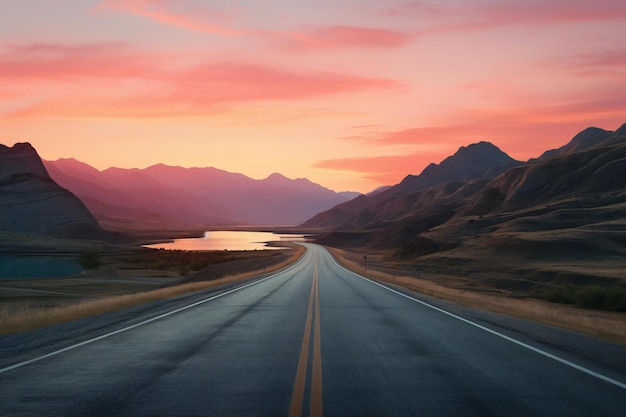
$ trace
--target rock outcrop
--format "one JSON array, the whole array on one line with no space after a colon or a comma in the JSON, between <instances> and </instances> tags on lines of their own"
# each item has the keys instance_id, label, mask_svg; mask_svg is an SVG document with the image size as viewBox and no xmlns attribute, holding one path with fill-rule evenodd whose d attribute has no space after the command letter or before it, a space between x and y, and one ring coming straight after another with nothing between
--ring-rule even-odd
<instances>
[{"instance_id":1,"label":"rock outcrop","mask_svg":"<svg viewBox=\"0 0 626 417\"><path fill-rule=\"evenodd\" d=\"M28 143L19 143L10 148L0 144L0 231L21 232L76 238L93 237L99 235L102 231L97 221L82 202L70 192L62 188L51 179L39 156L34 148Z\"/></svg>"}]
</instances>

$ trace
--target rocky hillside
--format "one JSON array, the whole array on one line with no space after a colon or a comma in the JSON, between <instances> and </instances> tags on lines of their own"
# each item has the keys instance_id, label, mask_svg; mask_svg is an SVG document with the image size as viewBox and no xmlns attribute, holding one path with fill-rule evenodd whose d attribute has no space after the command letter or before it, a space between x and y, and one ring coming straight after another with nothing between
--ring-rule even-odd
<instances>
[{"instance_id":1,"label":"rocky hillside","mask_svg":"<svg viewBox=\"0 0 626 417\"><path fill-rule=\"evenodd\" d=\"M476 191L475 180L493 178L511 168L522 165L522 162L513 159L492 144L485 141L460 148L454 155L447 158L437 165L433 163L424 169L420 175L409 175L399 184L379 192L361 196L351 201L337 206L325 212L319 213L301 226L308 228L341 229L359 228L394 222L422 212L425 208L439 203L439 198L453 201L455 205L462 196ZM418 192L447 183L454 183L440 189L430 191L424 194Z\"/></svg>"},{"instance_id":2,"label":"rocky hillside","mask_svg":"<svg viewBox=\"0 0 626 417\"><path fill-rule=\"evenodd\" d=\"M88 237L98 235L101 231L100 226L94 217L80 200L70 192L62 188L50 178L40 158L34 148L29 143L19 143L10 148L0 144L0 231L21 232L50 235L65 237Z\"/></svg>"},{"instance_id":3,"label":"rocky hillside","mask_svg":"<svg viewBox=\"0 0 626 417\"><path fill-rule=\"evenodd\" d=\"M319 243L371 253L384 253L387 260L419 272L420 275L455 276L474 285L480 282L505 290L546 291L566 283L573 285L594 284L619 288L626 287L624 276L626 253L626 125L613 132L595 128L586 129L561 148L547 152L539 158L509 169L494 178L488 178L446 182L416 191L388 193L382 198L360 198L352 202L338 206L311 219L306 225L326 228L327 232L319 238Z\"/></svg>"},{"instance_id":4,"label":"rocky hillside","mask_svg":"<svg viewBox=\"0 0 626 417\"><path fill-rule=\"evenodd\" d=\"M611 218L626 219L626 214L617 208L626 201L626 125L614 132L591 128L574 137L568 144L559 149L547 152L541 157L523 164L509 162L513 167L494 178L479 178L491 169L487 164L482 171L474 171L474 179L443 182L426 188L421 186L417 191L407 191L402 186L406 181L384 192L370 197L362 196L350 202L339 205L310 219L303 226L344 232L359 231L369 244L396 247L407 255L407 246L411 240L423 238L422 233L456 223L461 219L480 223L490 217L489 228L482 232L494 232L494 220L499 219L510 229L513 219L523 219L527 223L552 218L554 227L589 224L601 218L605 220L608 212L615 212ZM439 235L443 240L441 247L457 246L463 238L458 230L450 235ZM410 179L414 185L421 180L421 175ZM599 216L597 211L605 207L606 216ZM453 162L458 154L443 161L448 164ZM433 170L429 166L422 175ZM569 224L564 221L570 216ZM542 225L548 228L548 222Z\"/></svg>"},{"instance_id":5,"label":"rocky hillside","mask_svg":"<svg viewBox=\"0 0 626 417\"><path fill-rule=\"evenodd\" d=\"M521 161L516 161L490 142L479 142L459 149L455 154L445 159L439 164L430 163L419 176L409 175L396 187L396 192L406 192L417 191L448 182L474 179L493 178L515 166L521 165Z\"/></svg>"}]
</instances>

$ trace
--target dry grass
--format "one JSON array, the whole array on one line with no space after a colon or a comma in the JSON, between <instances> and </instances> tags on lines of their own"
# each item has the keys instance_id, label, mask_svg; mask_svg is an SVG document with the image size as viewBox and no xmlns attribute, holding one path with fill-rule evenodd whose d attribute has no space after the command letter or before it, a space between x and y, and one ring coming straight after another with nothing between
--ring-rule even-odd
<instances>
[{"instance_id":1,"label":"dry grass","mask_svg":"<svg viewBox=\"0 0 626 417\"><path fill-rule=\"evenodd\" d=\"M263 273L263 269L223 277L207 281L189 283L148 291L105 298L46 309L38 307L30 308L28 304L11 308L6 305L0 306L0 335L23 332L54 324L88 317L138 305L156 300L165 299L247 279ZM304 247L298 245L291 256L286 260L267 268L266 273L277 271L297 261L305 251Z\"/></svg>"},{"instance_id":2,"label":"dry grass","mask_svg":"<svg viewBox=\"0 0 626 417\"><path fill-rule=\"evenodd\" d=\"M407 276L401 276L374 270L368 268L367 277L404 287L431 296L471 307L495 312L570 329L623 344L626 343L626 314L583 309L536 300L515 298L493 295L473 290L472 291L446 287L428 280ZM363 274L363 264L349 259L345 251L332 248L327 248L343 266L359 274Z\"/></svg>"}]
</instances>

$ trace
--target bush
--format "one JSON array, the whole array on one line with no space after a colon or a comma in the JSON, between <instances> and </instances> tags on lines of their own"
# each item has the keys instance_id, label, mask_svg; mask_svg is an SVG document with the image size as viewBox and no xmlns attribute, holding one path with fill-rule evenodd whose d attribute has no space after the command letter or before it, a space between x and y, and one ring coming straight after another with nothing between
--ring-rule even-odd
<instances>
[{"instance_id":1,"label":"bush","mask_svg":"<svg viewBox=\"0 0 626 417\"><path fill-rule=\"evenodd\" d=\"M606 288L598 286L590 286L592 287L583 288L577 291L575 299L576 304L582 307L597 308L607 310L622 311L626 311L626 288L618 287L614 287Z\"/></svg>"},{"instance_id":2,"label":"bush","mask_svg":"<svg viewBox=\"0 0 626 417\"><path fill-rule=\"evenodd\" d=\"M562 287L550 290L545 292L543 298L551 302L566 304L574 304L574 299L576 292L576 288L572 285L567 285Z\"/></svg>"},{"instance_id":3,"label":"bush","mask_svg":"<svg viewBox=\"0 0 626 417\"><path fill-rule=\"evenodd\" d=\"M583 288L577 290L574 296L574 303L580 307L595 308L599 308L604 305L605 293L605 289L597 286L591 286L593 287Z\"/></svg>"},{"instance_id":4,"label":"bush","mask_svg":"<svg viewBox=\"0 0 626 417\"><path fill-rule=\"evenodd\" d=\"M544 293L544 297L547 301L568 304L573 304L583 308L587 308L616 311L626 311L626 288L617 286L611 287L604 287L596 285L591 286L577 287L572 285L568 285L560 288L550 290Z\"/></svg>"}]
</instances>

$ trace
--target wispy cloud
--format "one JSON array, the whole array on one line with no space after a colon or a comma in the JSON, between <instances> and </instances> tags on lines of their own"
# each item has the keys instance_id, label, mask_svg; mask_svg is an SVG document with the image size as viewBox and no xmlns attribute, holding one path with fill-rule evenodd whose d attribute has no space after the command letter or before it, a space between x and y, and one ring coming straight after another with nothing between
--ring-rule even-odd
<instances>
[{"instance_id":1,"label":"wispy cloud","mask_svg":"<svg viewBox=\"0 0 626 417\"><path fill-rule=\"evenodd\" d=\"M304 27L293 30L265 30L241 29L233 22L237 19L234 13L205 7L199 8L186 1L158 0L103 0L92 10L130 14L149 19L159 24L196 32L232 37L233 36L254 35L284 49L295 51L327 50L345 48L388 48L399 47L407 44L413 39L413 35L405 32L383 28L349 25L318 26Z\"/></svg>"},{"instance_id":2,"label":"wispy cloud","mask_svg":"<svg viewBox=\"0 0 626 417\"><path fill-rule=\"evenodd\" d=\"M391 89L398 86L394 80L363 77L337 73L314 71L295 71L245 63L221 63L201 65L183 72L178 85L185 87L185 80L190 80L191 87L202 87L206 95L217 97L221 100L229 101L254 100L289 100L316 97L374 89Z\"/></svg>"},{"instance_id":3,"label":"wispy cloud","mask_svg":"<svg viewBox=\"0 0 626 417\"><path fill-rule=\"evenodd\" d=\"M94 78L130 78L134 76L140 76L144 78L156 78L162 75L158 63L167 60L155 54L145 54L132 50L127 44L121 43L61 44L42 43L35 43L23 45L12 45L0 49L0 84L18 80L24 82L31 80L63 82Z\"/></svg>"},{"instance_id":4,"label":"wispy cloud","mask_svg":"<svg viewBox=\"0 0 626 417\"><path fill-rule=\"evenodd\" d=\"M485 7L477 9L478 15L482 15L491 22L500 22L508 24L522 22L530 23L551 22L585 22L603 20L620 20L626 18L626 3L620 0L611 0L595 3L583 0L542 0L540 1L512 2L503 2L497 1L490 3L485 3Z\"/></svg>"},{"instance_id":5,"label":"wispy cloud","mask_svg":"<svg viewBox=\"0 0 626 417\"><path fill-rule=\"evenodd\" d=\"M292 50L323 50L345 48L394 48L403 46L409 43L413 39L413 35L403 32L389 29L354 26L347 26L329 26L310 28L279 35L277 43L280 46Z\"/></svg>"},{"instance_id":6,"label":"wispy cloud","mask_svg":"<svg viewBox=\"0 0 626 417\"><path fill-rule=\"evenodd\" d=\"M557 71L562 74L572 74L583 78L600 79L614 79L622 84L622 87L626 88L626 49L596 51L580 53L569 56L561 56L544 60L537 65L544 69L551 69Z\"/></svg>"},{"instance_id":7,"label":"wispy cloud","mask_svg":"<svg viewBox=\"0 0 626 417\"><path fill-rule=\"evenodd\" d=\"M591 2L584 0L531 0L522 2L512 1L489 0L478 2L441 2L437 3L420 0L406 2L382 8L380 13L385 16L397 18L402 17L409 17L418 18L422 25L421 34L444 32L481 30L505 26L524 24L529 25L623 20L626 19L626 4L621 0L608 0L600 2Z\"/></svg>"},{"instance_id":8,"label":"wispy cloud","mask_svg":"<svg viewBox=\"0 0 626 417\"><path fill-rule=\"evenodd\" d=\"M149 117L194 115L221 110L236 103L291 101L368 91L396 89L399 84L394 80L331 72L292 69L241 61L221 62L201 61L182 66L169 66L175 56L142 53L122 44L57 45L50 44L34 44L0 50L0 86L21 85L24 97L31 97L38 103L12 112L13 117L41 116L114 117Z\"/></svg>"},{"instance_id":9,"label":"wispy cloud","mask_svg":"<svg viewBox=\"0 0 626 417\"><path fill-rule=\"evenodd\" d=\"M395 184L408 174L418 174L431 162L437 163L453 153L460 144L465 145L485 140L493 143L516 159L523 160L539 156L546 150L562 146L578 132L589 126L608 127L619 127L623 122L626 106L622 91L605 90L604 94L595 95L590 98L580 97L559 104L513 109L507 112L469 109L455 112L456 121L428 126L420 126L396 130L383 130L378 126L368 126L350 129L350 134L341 139L381 148L381 153L399 146L409 150L403 154L372 157L333 159L318 162L315 167L355 173L383 184Z\"/></svg>"},{"instance_id":10,"label":"wispy cloud","mask_svg":"<svg viewBox=\"0 0 626 417\"><path fill-rule=\"evenodd\" d=\"M597 124L616 123L626 114L626 105L619 91L600 99L585 100L581 99L558 105L511 110L505 113L496 111L478 111L471 109L464 111L456 111L457 122L407 128L398 130L367 132L361 135L352 135L342 138L369 145L382 147L399 146L432 147L438 144L444 146L449 143L466 144L483 140L505 145L521 159L527 159L543 151L548 141L557 142L564 139L571 133L588 126Z\"/></svg>"},{"instance_id":11,"label":"wispy cloud","mask_svg":"<svg viewBox=\"0 0 626 417\"><path fill-rule=\"evenodd\" d=\"M231 27L221 22L233 20L232 17L222 12L204 7L200 8L192 6L184 0L177 1L165 0L104 0L95 7L93 11L108 11L131 14L146 18L160 24L190 31L223 36L234 36L243 35L245 31Z\"/></svg>"}]
</instances>

